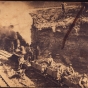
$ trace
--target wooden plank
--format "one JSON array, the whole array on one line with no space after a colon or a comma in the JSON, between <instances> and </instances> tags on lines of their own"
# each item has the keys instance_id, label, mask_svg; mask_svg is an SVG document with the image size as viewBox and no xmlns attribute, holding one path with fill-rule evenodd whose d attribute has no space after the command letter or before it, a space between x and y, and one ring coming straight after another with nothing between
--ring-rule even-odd
<instances>
[{"instance_id":1,"label":"wooden plank","mask_svg":"<svg viewBox=\"0 0 88 88\"><path fill-rule=\"evenodd\" d=\"M8 87L6 83L4 82L2 78L0 78L0 86L3 87Z\"/></svg>"},{"instance_id":2,"label":"wooden plank","mask_svg":"<svg viewBox=\"0 0 88 88\"><path fill-rule=\"evenodd\" d=\"M6 57L7 58L11 57L9 56L11 55L8 55L2 52L0 52L0 55L2 55Z\"/></svg>"},{"instance_id":3,"label":"wooden plank","mask_svg":"<svg viewBox=\"0 0 88 88\"><path fill-rule=\"evenodd\" d=\"M10 80L6 74L1 70L0 69L0 74L7 84L11 87L16 87L15 83L11 80Z\"/></svg>"},{"instance_id":4,"label":"wooden plank","mask_svg":"<svg viewBox=\"0 0 88 88\"><path fill-rule=\"evenodd\" d=\"M0 50L0 52L2 52L7 55L9 56L13 55L12 54L4 50Z\"/></svg>"}]
</instances>

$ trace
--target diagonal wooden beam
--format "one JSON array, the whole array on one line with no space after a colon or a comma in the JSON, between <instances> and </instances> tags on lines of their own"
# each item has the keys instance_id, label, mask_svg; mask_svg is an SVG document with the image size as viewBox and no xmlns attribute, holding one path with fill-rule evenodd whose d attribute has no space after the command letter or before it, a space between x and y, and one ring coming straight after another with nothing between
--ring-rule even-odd
<instances>
[{"instance_id":1,"label":"diagonal wooden beam","mask_svg":"<svg viewBox=\"0 0 88 88\"><path fill-rule=\"evenodd\" d=\"M75 18L69 29L63 39L62 45L61 49L63 49L65 45L66 39L67 39L69 35L72 30L72 29L75 25L76 22L80 16L84 8L84 5L83 5L78 13Z\"/></svg>"}]
</instances>

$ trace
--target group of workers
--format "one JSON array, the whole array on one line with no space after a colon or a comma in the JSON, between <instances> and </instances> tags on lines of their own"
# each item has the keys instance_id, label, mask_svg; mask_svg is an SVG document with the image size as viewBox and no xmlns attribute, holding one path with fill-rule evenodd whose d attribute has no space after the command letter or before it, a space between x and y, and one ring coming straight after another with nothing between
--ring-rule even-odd
<instances>
[{"instance_id":1,"label":"group of workers","mask_svg":"<svg viewBox=\"0 0 88 88\"><path fill-rule=\"evenodd\" d=\"M23 77L25 74L26 67L27 67L25 63L28 62L26 63L31 64L29 63L32 57L32 54L31 49L28 43L24 46L21 44L21 40L19 39L17 33L16 35L16 39L12 41L11 40L11 45L10 52L14 55L18 56L17 62L14 62L18 65L15 66L17 66L16 70L16 74L14 75L18 75L17 74L23 79ZM15 41L15 42L14 43L14 41ZM19 64L17 64L17 63L18 63Z\"/></svg>"},{"instance_id":2,"label":"group of workers","mask_svg":"<svg viewBox=\"0 0 88 88\"><path fill-rule=\"evenodd\" d=\"M59 81L63 83L62 77L63 78L72 77L73 76L74 78L74 74L75 76L77 72L75 72L73 66L72 68L72 64L70 64L66 67L64 67L61 63L58 68L58 76L57 80L61 80ZM80 78L79 82L78 83L81 88L88 88L88 77L85 73L81 75ZM53 64L54 62L52 57L50 53L49 55L51 57L48 58L48 62L49 66L53 66Z\"/></svg>"},{"instance_id":3,"label":"group of workers","mask_svg":"<svg viewBox=\"0 0 88 88\"><path fill-rule=\"evenodd\" d=\"M12 50L13 48L13 53L19 54L20 55L19 59L20 57L19 62L19 68L17 69L20 69L16 72L20 75L21 75L22 79L24 74L25 76L25 69L22 69L22 65L24 64L25 57L27 61L30 61L29 57L30 58L32 58L29 52L31 51L29 46L28 43L26 47L22 46L21 47L20 41L21 40L17 39L17 48L14 49L13 47ZM59 78L61 81L62 77L66 78L65 77L71 76L75 74L75 72L72 66L72 64L69 64L68 68L67 66L65 70L63 65L59 65L59 70L58 70L60 75L58 76L61 78ZM86 74L82 74L84 75L80 78L79 83L80 87L83 88L88 88L85 86L88 86L88 79ZM53 58L52 57L51 53L49 53L49 58L47 58L47 63L48 61L49 66L53 66L54 62ZM13 43L12 44L13 46Z\"/></svg>"}]
</instances>

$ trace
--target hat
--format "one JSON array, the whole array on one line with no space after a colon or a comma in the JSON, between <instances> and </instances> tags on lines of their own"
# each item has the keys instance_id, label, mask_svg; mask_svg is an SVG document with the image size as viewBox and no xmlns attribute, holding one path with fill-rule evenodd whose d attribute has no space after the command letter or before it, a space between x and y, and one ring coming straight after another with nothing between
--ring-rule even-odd
<instances>
[{"instance_id":1,"label":"hat","mask_svg":"<svg viewBox=\"0 0 88 88\"><path fill-rule=\"evenodd\" d=\"M72 66L72 64L68 64L71 66Z\"/></svg>"}]
</instances>

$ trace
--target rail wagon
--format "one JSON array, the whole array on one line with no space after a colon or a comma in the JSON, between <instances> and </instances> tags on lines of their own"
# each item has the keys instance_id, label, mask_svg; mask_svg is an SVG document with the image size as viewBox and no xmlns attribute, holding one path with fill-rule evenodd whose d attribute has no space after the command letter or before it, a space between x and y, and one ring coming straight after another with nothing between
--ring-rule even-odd
<instances>
[{"instance_id":1,"label":"rail wagon","mask_svg":"<svg viewBox=\"0 0 88 88\"><path fill-rule=\"evenodd\" d=\"M31 62L31 66L37 70L42 73L44 73L44 72L46 69L48 65L45 61L41 62L33 61Z\"/></svg>"},{"instance_id":2,"label":"rail wagon","mask_svg":"<svg viewBox=\"0 0 88 88\"><path fill-rule=\"evenodd\" d=\"M66 66L64 64L58 63L53 63L55 64L51 66L47 66L49 65L45 62L47 61L42 61L36 62L38 61L32 61L31 64L32 67L41 75L47 78L48 80L48 78L53 82L54 82L59 85L61 84L59 83L61 79L63 80L63 84L61 85L65 85L69 87L69 86L73 86L75 88L79 88L79 87L78 83L80 78L79 74L76 74L72 76L67 76L67 78L64 78L62 77L64 72L66 71ZM63 70L62 74L60 73L59 66L61 66ZM41 62L41 63L40 64L40 62ZM43 73L45 74L42 74ZM45 75L46 74L48 75Z\"/></svg>"},{"instance_id":3,"label":"rail wagon","mask_svg":"<svg viewBox=\"0 0 88 88\"><path fill-rule=\"evenodd\" d=\"M52 76L53 72L52 68L48 67L47 66L46 73L47 74L50 76Z\"/></svg>"}]
</instances>

